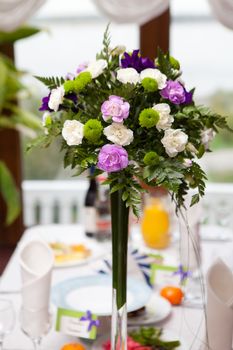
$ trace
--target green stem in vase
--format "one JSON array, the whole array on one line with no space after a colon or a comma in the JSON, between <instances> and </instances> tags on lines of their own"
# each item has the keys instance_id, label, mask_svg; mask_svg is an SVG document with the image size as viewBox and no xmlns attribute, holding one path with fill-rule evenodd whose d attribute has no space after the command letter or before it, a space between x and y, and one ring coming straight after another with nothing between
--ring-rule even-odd
<instances>
[{"instance_id":1,"label":"green stem in vase","mask_svg":"<svg viewBox=\"0 0 233 350\"><path fill-rule=\"evenodd\" d=\"M122 199L123 190L119 190L111 194L111 206L112 228L112 243L113 283L113 287L116 291L116 295L117 309L119 310L122 306L126 304L127 275L127 254L128 232L128 226L129 208L127 208L125 203Z\"/></svg>"}]
</instances>

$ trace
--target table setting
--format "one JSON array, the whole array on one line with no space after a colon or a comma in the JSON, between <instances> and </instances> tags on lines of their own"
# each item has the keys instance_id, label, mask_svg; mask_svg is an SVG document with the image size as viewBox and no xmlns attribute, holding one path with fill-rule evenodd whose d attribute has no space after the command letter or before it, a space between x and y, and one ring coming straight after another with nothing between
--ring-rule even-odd
<instances>
[{"instance_id":1,"label":"table setting","mask_svg":"<svg viewBox=\"0 0 233 350\"><path fill-rule=\"evenodd\" d=\"M50 349L72 350L76 349L133 350L188 350L232 350L233 302L233 280L232 241L216 238L202 241L200 226L201 218L200 200L204 196L207 177L198 160L210 149L210 144L219 129L229 129L225 117L195 103L193 89L189 89L181 78L182 72L179 61L158 47L156 60L143 56L137 49L132 52L121 46L111 47L109 24L103 34L103 45L95 60L88 63L81 63L75 73L69 73L64 77L35 77L48 88L48 95L43 97L40 109L43 113L43 133L29 145L28 150L36 147L47 148L55 139L59 140L64 158L64 166L73 168L76 176L85 172L89 174L89 187L85 201L85 225L51 225L28 228L22 237L0 281L0 290L2 319L0 323L0 341L9 350ZM9 322L4 322L5 312ZM178 223L176 230L173 221Z\"/></svg>"},{"instance_id":2,"label":"table setting","mask_svg":"<svg viewBox=\"0 0 233 350\"><path fill-rule=\"evenodd\" d=\"M5 332L4 349L14 350L33 349L31 334L36 330L40 332L41 349L61 349L64 344L71 343L80 343L89 349L101 349L101 343L106 343L110 336L111 294L111 255L110 242L99 242L92 238L86 238L83 225L47 225L35 227L26 230L16 250L0 280L0 298L9 302L12 309L10 325L10 331ZM169 340L178 339L183 345L177 349L187 349L193 345L193 349L204 349L205 335L205 313L203 308L185 300L178 306L174 306L166 299L160 296L159 292L164 276L158 275L160 282L150 287L137 261L148 261L151 251L158 253L163 256L166 264L175 264L179 262L178 242L174 241L171 246L161 252L148 248L143 242L139 226L135 225L132 230L131 244L129 248L131 252L128 259L128 330L140 327L156 327L164 329L164 339ZM216 332L211 333L217 326L224 332L221 337L224 341L220 346L228 346L230 330L233 322L231 305L232 287L231 282L233 262L231 258L232 243L226 242L221 242L221 246L214 241L202 241L202 250L204 273L208 271L207 276L207 297L206 314L212 321L208 324L210 337L216 336ZM97 314L100 324L97 328L97 338L92 341L56 331L57 307L69 310L78 310L84 313L88 310L93 314ZM60 242L67 243L85 243L88 248L96 246L97 257L93 253L93 261L88 257L86 262L63 266L57 266L54 260L54 252L49 244L55 240ZM222 294L226 288L218 291L219 285L218 281L219 275L223 275L226 269L226 276L223 283L228 286L228 294ZM227 318L228 328L221 329L221 319ZM173 275L170 271L168 277L165 277L165 284L169 280L175 284ZM210 257L215 253L215 263L211 263ZM104 250L100 255L100 248L103 244ZM39 338L33 338L35 343ZM36 255L38 259L31 259ZM219 298L226 298L222 302ZM215 316L221 314L221 318Z\"/></svg>"}]
</instances>

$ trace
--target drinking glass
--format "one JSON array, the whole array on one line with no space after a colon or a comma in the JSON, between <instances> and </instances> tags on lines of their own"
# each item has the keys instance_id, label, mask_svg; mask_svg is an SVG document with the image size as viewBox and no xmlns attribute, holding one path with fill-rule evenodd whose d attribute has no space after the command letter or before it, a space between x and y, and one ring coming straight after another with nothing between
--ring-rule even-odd
<instances>
[{"instance_id":1,"label":"drinking glass","mask_svg":"<svg viewBox=\"0 0 233 350\"><path fill-rule=\"evenodd\" d=\"M50 312L49 312L47 308L43 308L38 310L36 309L30 309L22 307L21 306L20 317L20 321L21 329L25 335L29 337L31 340L34 346L34 350L39 350L43 338L50 330L52 321L52 317Z\"/></svg>"},{"instance_id":2,"label":"drinking glass","mask_svg":"<svg viewBox=\"0 0 233 350\"><path fill-rule=\"evenodd\" d=\"M0 299L0 350L4 349L3 348L3 341L5 336L12 332L13 329L15 324L15 313L13 305L11 301L3 299Z\"/></svg>"}]
</instances>

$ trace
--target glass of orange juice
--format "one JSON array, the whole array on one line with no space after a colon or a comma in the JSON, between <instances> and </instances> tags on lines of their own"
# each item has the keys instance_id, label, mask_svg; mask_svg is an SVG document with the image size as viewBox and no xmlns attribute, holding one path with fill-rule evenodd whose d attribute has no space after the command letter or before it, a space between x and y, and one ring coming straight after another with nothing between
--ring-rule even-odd
<instances>
[{"instance_id":1,"label":"glass of orange juice","mask_svg":"<svg viewBox=\"0 0 233 350\"><path fill-rule=\"evenodd\" d=\"M170 227L169 214L168 210L166 208L166 196L155 196L151 195L146 197L142 220L141 224L141 228L142 234L144 241L148 247L156 249L164 249L169 245L170 241L170 236L169 231Z\"/></svg>"}]
</instances>

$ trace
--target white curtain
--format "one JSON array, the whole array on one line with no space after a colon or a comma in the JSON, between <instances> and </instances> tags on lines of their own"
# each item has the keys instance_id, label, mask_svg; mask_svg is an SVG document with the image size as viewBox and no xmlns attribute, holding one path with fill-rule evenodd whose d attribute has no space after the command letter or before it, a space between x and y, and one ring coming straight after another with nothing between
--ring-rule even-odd
<instances>
[{"instance_id":1,"label":"white curtain","mask_svg":"<svg viewBox=\"0 0 233 350\"><path fill-rule=\"evenodd\" d=\"M31 16L43 5L46 0L0 0L0 30L5 31L11 31L17 28L21 25Z\"/></svg>"},{"instance_id":2,"label":"white curtain","mask_svg":"<svg viewBox=\"0 0 233 350\"><path fill-rule=\"evenodd\" d=\"M231 29L233 29L233 0L209 0L209 3L212 9L214 14L216 17L222 24Z\"/></svg>"},{"instance_id":3,"label":"white curtain","mask_svg":"<svg viewBox=\"0 0 233 350\"><path fill-rule=\"evenodd\" d=\"M142 24L160 15L168 8L169 4L169 0L93 0L99 9L111 20L120 23L126 23L133 22L138 24Z\"/></svg>"}]
</instances>

